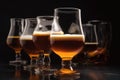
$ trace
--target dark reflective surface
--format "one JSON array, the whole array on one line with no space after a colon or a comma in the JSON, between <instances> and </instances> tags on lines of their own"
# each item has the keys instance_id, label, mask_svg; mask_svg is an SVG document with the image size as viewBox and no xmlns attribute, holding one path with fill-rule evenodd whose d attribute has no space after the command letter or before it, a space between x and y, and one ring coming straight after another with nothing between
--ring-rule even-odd
<instances>
[{"instance_id":1,"label":"dark reflective surface","mask_svg":"<svg viewBox=\"0 0 120 80\"><path fill-rule=\"evenodd\" d=\"M4 64L5 65L0 64L0 80L120 80L120 71L119 67L115 67L101 66L97 67L99 66L83 66L79 67L79 70L81 74L78 76L70 76L66 75L60 76L56 76L52 74L47 73L46 75L44 72L42 72L38 73L33 70L30 71L24 70L22 66L16 66Z\"/></svg>"}]
</instances>

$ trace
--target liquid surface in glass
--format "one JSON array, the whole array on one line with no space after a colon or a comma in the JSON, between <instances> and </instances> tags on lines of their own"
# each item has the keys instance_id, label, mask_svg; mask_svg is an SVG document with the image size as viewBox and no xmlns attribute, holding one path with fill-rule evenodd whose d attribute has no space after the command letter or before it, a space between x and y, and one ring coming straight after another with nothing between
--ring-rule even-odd
<instances>
[{"instance_id":1,"label":"liquid surface in glass","mask_svg":"<svg viewBox=\"0 0 120 80\"><path fill-rule=\"evenodd\" d=\"M37 50L34 44L32 39L32 35L24 35L26 36L21 36L20 41L21 44L23 48L30 56L30 57L32 56L36 57L34 56L38 57L39 55L37 52Z\"/></svg>"},{"instance_id":2,"label":"liquid surface in glass","mask_svg":"<svg viewBox=\"0 0 120 80\"><path fill-rule=\"evenodd\" d=\"M35 31L33 34L33 40L37 48L41 50L49 50L50 48L50 31L44 32L39 32Z\"/></svg>"},{"instance_id":3,"label":"liquid surface in glass","mask_svg":"<svg viewBox=\"0 0 120 80\"><path fill-rule=\"evenodd\" d=\"M52 40L52 50L58 55L62 58L70 59L74 58L72 57L79 53L82 49L84 45L84 42L83 35L53 35L51 36Z\"/></svg>"},{"instance_id":4,"label":"liquid surface in glass","mask_svg":"<svg viewBox=\"0 0 120 80\"><path fill-rule=\"evenodd\" d=\"M7 39L7 45L16 51L20 51L22 49L20 44L19 37L21 36L8 36Z\"/></svg>"}]
</instances>

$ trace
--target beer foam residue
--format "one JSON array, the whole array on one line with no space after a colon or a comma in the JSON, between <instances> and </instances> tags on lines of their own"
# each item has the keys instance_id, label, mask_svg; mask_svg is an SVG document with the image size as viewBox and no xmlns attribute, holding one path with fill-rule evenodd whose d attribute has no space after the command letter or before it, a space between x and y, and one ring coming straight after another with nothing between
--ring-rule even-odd
<instances>
[{"instance_id":1,"label":"beer foam residue","mask_svg":"<svg viewBox=\"0 0 120 80\"><path fill-rule=\"evenodd\" d=\"M94 44L98 45L98 42L85 42L85 45L90 45Z\"/></svg>"},{"instance_id":2,"label":"beer foam residue","mask_svg":"<svg viewBox=\"0 0 120 80\"><path fill-rule=\"evenodd\" d=\"M32 39L32 35L24 35L19 38L22 40L31 40Z\"/></svg>"},{"instance_id":3,"label":"beer foam residue","mask_svg":"<svg viewBox=\"0 0 120 80\"><path fill-rule=\"evenodd\" d=\"M51 34L56 35L60 35L58 34L62 35L65 33L62 31L58 31L60 32L51 32Z\"/></svg>"},{"instance_id":4,"label":"beer foam residue","mask_svg":"<svg viewBox=\"0 0 120 80\"><path fill-rule=\"evenodd\" d=\"M34 31L33 35L50 35L50 31Z\"/></svg>"}]
</instances>

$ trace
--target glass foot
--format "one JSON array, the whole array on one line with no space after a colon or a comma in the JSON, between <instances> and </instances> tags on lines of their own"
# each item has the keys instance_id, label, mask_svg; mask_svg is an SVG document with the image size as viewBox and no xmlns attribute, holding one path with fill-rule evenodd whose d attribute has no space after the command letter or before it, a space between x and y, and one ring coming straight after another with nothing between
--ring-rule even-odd
<instances>
[{"instance_id":1,"label":"glass foot","mask_svg":"<svg viewBox=\"0 0 120 80\"><path fill-rule=\"evenodd\" d=\"M45 69L47 70L43 70L41 71L45 74L49 74L54 75L54 72L58 70L56 69Z\"/></svg>"},{"instance_id":2,"label":"glass foot","mask_svg":"<svg viewBox=\"0 0 120 80\"><path fill-rule=\"evenodd\" d=\"M57 71L54 72L54 75L57 76L80 76L80 72L68 69L63 69L65 68L61 69Z\"/></svg>"},{"instance_id":3,"label":"glass foot","mask_svg":"<svg viewBox=\"0 0 120 80\"><path fill-rule=\"evenodd\" d=\"M75 80L78 79L76 80L80 79L80 72L76 71L74 71L66 69L60 69L59 71L55 71L54 73L54 77L55 76L61 80L70 80L68 79L73 80Z\"/></svg>"},{"instance_id":4,"label":"glass foot","mask_svg":"<svg viewBox=\"0 0 120 80\"><path fill-rule=\"evenodd\" d=\"M14 61L9 61L9 64L12 65L25 65L27 62L24 60L16 60Z\"/></svg>"},{"instance_id":5,"label":"glass foot","mask_svg":"<svg viewBox=\"0 0 120 80\"><path fill-rule=\"evenodd\" d=\"M23 69L25 70L32 71L30 70L34 70L39 67L36 65L26 65L28 66L23 66Z\"/></svg>"},{"instance_id":6,"label":"glass foot","mask_svg":"<svg viewBox=\"0 0 120 80\"><path fill-rule=\"evenodd\" d=\"M35 72L38 73L43 73L47 75L47 74L52 75L54 75L54 72L58 70L56 69L47 69L35 68Z\"/></svg>"}]
</instances>

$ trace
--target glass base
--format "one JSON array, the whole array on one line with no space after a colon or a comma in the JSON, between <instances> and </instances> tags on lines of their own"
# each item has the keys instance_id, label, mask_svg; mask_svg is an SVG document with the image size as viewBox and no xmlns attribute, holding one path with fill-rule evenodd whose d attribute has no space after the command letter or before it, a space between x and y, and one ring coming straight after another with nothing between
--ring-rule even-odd
<instances>
[{"instance_id":1,"label":"glass base","mask_svg":"<svg viewBox=\"0 0 120 80\"><path fill-rule=\"evenodd\" d=\"M47 75L47 74L52 75L54 75L54 72L58 70L56 69L47 69L35 68L35 72L38 73L43 73Z\"/></svg>"},{"instance_id":2,"label":"glass base","mask_svg":"<svg viewBox=\"0 0 120 80\"><path fill-rule=\"evenodd\" d=\"M75 76L79 77L80 76L80 72L68 69L63 69L65 68L61 69L57 71L54 72L54 75L57 76Z\"/></svg>"},{"instance_id":3,"label":"glass base","mask_svg":"<svg viewBox=\"0 0 120 80\"><path fill-rule=\"evenodd\" d=\"M58 70L56 69L45 69L47 70L43 70L41 71L45 74L54 75L54 72Z\"/></svg>"},{"instance_id":4,"label":"glass base","mask_svg":"<svg viewBox=\"0 0 120 80\"><path fill-rule=\"evenodd\" d=\"M36 65L26 65L28 66L23 66L23 69L26 70L30 71L33 70L35 71L36 67L37 68L39 67Z\"/></svg>"},{"instance_id":5,"label":"glass base","mask_svg":"<svg viewBox=\"0 0 120 80\"><path fill-rule=\"evenodd\" d=\"M76 71L74 71L67 69L60 69L59 71L55 71L54 74L54 76L58 77L60 80L70 80L68 79L73 80L80 79L80 72Z\"/></svg>"},{"instance_id":6,"label":"glass base","mask_svg":"<svg viewBox=\"0 0 120 80\"><path fill-rule=\"evenodd\" d=\"M9 61L9 64L12 65L24 65L28 62L24 60L15 60L13 61Z\"/></svg>"}]
</instances>

